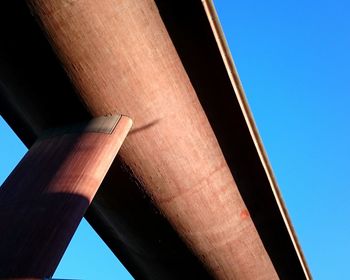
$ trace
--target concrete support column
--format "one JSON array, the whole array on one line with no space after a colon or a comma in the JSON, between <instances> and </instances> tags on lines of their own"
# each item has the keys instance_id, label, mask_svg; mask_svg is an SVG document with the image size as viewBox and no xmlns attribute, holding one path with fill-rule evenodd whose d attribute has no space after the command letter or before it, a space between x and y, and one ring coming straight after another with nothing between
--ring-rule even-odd
<instances>
[{"instance_id":1,"label":"concrete support column","mask_svg":"<svg viewBox=\"0 0 350 280\"><path fill-rule=\"evenodd\" d=\"M23 279L40 278L52 276L74 233L93 198L125 138L131 126L132 121L128 117L115 116L96 118L86 123L49 131L35 143L0 188L0 278L13 279L18 278Z\"/></svg>"}]
</instances>

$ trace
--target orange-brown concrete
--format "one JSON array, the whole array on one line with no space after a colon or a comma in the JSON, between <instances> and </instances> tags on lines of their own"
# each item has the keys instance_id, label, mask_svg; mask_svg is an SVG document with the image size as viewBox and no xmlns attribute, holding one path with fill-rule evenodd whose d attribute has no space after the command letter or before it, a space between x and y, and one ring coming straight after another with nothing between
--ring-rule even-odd
<instances>
[{"instance_id":1,"label":"orange-brown concrete","mask_svg":"<svg viewBox=\"0 0 350 280\"><path fill-rule=\"evenodd\" d=\"M130 116L135 122L134 129L120 151L121 158L127 164L164 215L191 249L217 279L276 279L277 275L259 237L241 197L209 123L166 30L153 1L147 0L127 0L123 1L103 0L99 1L87 0L64 1L60 0L30 0L29 4L41 23L75 87L91 113L95 116L120 111Z\"/></svg>"},{"instance_id":2,"label":"orange-brown concrete","mask_svg":"<svg viewBox=\"0 0 350 280\"><path fill-rule=\"evenodd\" d=\"M77 227L114 159L132 124L130 118L113 116L96 119L91 123L67 129L49 132L36 142L4 183L0 189L0 278L19 278L23 279L48 277L52 276L63 254Z\"/></svg>"}]
</instances>

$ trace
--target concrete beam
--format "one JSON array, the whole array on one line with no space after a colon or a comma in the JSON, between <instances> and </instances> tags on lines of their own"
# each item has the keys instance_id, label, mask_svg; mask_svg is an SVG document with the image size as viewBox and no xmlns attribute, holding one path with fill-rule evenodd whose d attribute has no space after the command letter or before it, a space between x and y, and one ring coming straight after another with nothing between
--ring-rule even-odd
<instances>
[{"instance_id":1,"label":"concrete beam","mask_svg":"<svg viewBox=\"0 0 350 280\"><path fill-rule=\"evenodd\" d=\"M52 276L72 237L115 157L127 134L131 127L132 121L124 116L113 115L115 116L95 118L86 123L47 131L35 143L0 188L0 278L40 278Z\"/></svg>"},{"instance_id":2,"label":"concrete beam","mask_svg":"<svg viewBox=\"0 0 350 280\"><path fill-rule=\"evenodd\" d=\"M135 128L121 149L120 156L162 213L197 257L216 279L278 279L277 274L258 234L222 153L216 138L168 34L154 2L149 0L127 1L102 0L98 1L87 0L83 1L33 0L28 2L39 20L80 96L93 116L112 113L118 111L124 112L135 120Z\"/></svg>"}]
</instances>

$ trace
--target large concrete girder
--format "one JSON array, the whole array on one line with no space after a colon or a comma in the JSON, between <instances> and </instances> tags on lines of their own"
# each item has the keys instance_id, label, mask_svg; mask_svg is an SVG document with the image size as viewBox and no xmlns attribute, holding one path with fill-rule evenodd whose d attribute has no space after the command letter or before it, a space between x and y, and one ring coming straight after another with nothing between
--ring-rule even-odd
<instances>
[{"instance_id":1,"label":"large concrete girder","mask_svg":"<svg viewBox=\"0 0 350 280\"><path fill-rule=\"evenodd\" d=\"M86 0L82 1L40 0L27 1L41 24L79 95L93 116L122 112L134 120L135 130L126 140L120 152L120 156L158 208L191 250L216 279L278 279L277 275L252 221L222 153L220 147L168 34L154 2L147 0L128 0L117 2L113 0Z\"/></svg>"}]
</instances>

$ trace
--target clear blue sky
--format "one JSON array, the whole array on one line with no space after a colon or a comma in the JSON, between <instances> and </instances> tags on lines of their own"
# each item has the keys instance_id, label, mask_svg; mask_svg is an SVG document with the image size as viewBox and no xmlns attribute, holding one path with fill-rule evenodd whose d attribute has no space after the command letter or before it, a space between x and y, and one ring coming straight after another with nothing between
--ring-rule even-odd
<instances>
[{"instance_id":1,"label":"clear blue sky","mask_svg":"<svg viewBox=\"0 0 350 280\"><path fill-rule=\"evenodd\" d=\"M301 244L315 279L350 279L350 272L348 268L350 257L350 205L348 197L350 196L350 125L350 70L350 2L345 0L321 1L252 1L214 0L230 47L252 110ZM87 223L83 220L55 275L58 278L103 279L132 279ZM23 155L26 150L4 122L0 119L0 182L2 182Z\"/></svg>"}]
</instances>

